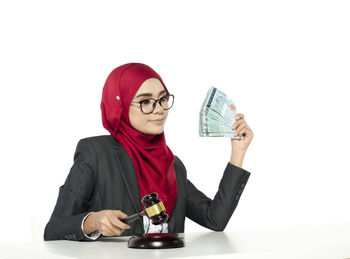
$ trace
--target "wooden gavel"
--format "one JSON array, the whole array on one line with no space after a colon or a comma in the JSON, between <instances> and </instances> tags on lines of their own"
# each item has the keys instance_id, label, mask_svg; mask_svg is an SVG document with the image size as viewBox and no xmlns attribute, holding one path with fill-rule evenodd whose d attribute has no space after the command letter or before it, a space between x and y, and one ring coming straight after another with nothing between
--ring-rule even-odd
<instances>
[{"instance_id":1,"label":"wooden gavel","mask_svg":"<svg viewBox=\"0 0 350 259\"><path fill-rule=\"evenodd\" d=\"M154 192L148 194L144 196L141 200L142 203L145 204L145 209L142 211L133 215L127 217L123 219L120 220L128 225L130 223L145 215L149 218L154 225L158 225L163 223L167 221L168 220L168 216L165 212L166 210L161 200L158 199L158 194Z\"/></svg>"}]
</instances>

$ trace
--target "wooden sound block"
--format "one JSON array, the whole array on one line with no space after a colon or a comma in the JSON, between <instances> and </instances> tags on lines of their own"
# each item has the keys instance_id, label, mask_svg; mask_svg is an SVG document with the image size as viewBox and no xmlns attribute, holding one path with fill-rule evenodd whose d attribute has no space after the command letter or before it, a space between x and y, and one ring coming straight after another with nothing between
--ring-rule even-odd
<instances>
[{"instance_id":1,"label":"wooden sound block","mask_svg":"<svg viewBox=\"0 0 350 259\"><path fill-rule=\"evenodd\" d=\"M178 234L166 233L147 233L149 234L144 234L133 236L129 239L128 243L128 247L131 248L156 249L171 248L177 248L184 247L184 239L183 237L179 237Z\"/></svg>"}]
</instances>

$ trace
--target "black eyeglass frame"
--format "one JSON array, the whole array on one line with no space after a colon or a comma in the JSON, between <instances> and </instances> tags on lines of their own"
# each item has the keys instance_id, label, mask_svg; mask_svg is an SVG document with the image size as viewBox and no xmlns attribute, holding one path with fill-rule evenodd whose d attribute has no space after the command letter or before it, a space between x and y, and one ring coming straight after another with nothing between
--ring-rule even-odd
<instances>
[{"instance_id":1,"label":"black eyeglass frame","mask_svg":"<svg viewBox=\"0 0 350 259\"><path fill-rule=\"evenodd\" d=\"M174 103L174 99L175 99L173 94L165 94L167 95L160 97L162 98L156 99L152 98L148 98L138 102L132 101L129 103L138 103L140 106L141 111L145 114L149 114L153 113L153 112L155 109L158 102L159 102L160 106L164 109L162 110L168 110L172 107ZM142 105L141 103L146 100L149 100L150 99L154 100L153 107L152 111L147 113L142 110ZM164 108L161 103L160 101L164 98L167 98L171 96L173 99L173 101L171 106L167 108Z\"/></svg>"}]
</instances>

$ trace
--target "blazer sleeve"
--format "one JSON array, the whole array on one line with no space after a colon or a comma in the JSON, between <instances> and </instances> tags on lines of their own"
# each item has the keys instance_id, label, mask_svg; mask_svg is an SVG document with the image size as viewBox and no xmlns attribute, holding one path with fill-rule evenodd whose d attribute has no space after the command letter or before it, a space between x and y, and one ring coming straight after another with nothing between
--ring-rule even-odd
<instances>
[{"instance_id":1,"label":"blazer sleeve","mask_svg":"<svg viewBox=\"0 0 350 259\"><path fill-rule=\"evenodd\" d=\"M247 171L228 162L222 178L220 182L218 190L213 200L209 198L195 187L187 178L186 187L186 216L195 222L203 226L214 231L223 231L225 228L238 204L241 195L250 175L251 174Z\"/></svg>"},{"instance_id":2,"label":"blazer sleeve","mask_svg":"<svg viewBox=\"0 0 350 259\"><path fill-rule=\"evenodd\" d=\"M54 209L49 221L46 226L44 232L44 240L91 240L85 236L81 228L82 221L89 212L88 210L92 196L94 191L97 172L97 160L96 153L91 143L87 139L83 139L78 142L74 157L74 163L70 170L65 182L59 189L59 195Z\"/></svg>"}]
</instances>

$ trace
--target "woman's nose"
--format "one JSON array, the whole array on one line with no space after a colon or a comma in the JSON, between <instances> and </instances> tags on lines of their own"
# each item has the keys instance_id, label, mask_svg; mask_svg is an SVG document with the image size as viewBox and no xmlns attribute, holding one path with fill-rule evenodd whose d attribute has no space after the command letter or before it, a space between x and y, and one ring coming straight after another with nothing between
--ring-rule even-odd
<instances>
[{"instance_id":1,"label":"woman's nose","mask_svg":"<svg viewBox=\"0 0 350 259\"><path fill-rule=\"evenodd\" d=\"M156 104L156 106L154 110L154 113L161 113L161 115L164 111L164 110L161 106L159 101L157 102L156 102L155 106Z\"/></svg>"}]
</instances>

